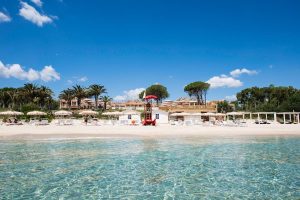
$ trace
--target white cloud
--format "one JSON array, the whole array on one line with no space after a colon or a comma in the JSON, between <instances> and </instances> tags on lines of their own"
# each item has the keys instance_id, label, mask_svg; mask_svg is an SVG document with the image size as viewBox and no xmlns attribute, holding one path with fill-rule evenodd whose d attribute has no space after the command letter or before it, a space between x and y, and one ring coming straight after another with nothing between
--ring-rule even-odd
<instances>
[{"instance_id":1,"label":"white cloud","mask_svg":"<svg viewBox=\"0 0 300 200\"><path fill-rule=\"evenodd\" d=\"M7 15L2 12L0 12L0 23L3 22L10 22L11 20L10 16Z\"/></svg>"},{"instance_id":2,"label":"white cloud","mask_svg":"<svg viewBox=\"0 0 300 200\"><path fill-rule=\"evenodd\" d=\"M43 2L40 0L31 0L31 2L32 2L36 5L40 7L42 7Z\"/></svg>"},{"instance_id":3,"label":"white cloud","mask_svg":"<svg viewBox=\"0 0 300 200\"><path fill-rule=\"evenodd\" d=\"M229 77L225 75L220 75L222 76L215 76L211 78L206 82L209 83L211 88L215 88L226 87L230 88L235 87L239 87L243 85L243 83L239 80L236 79L232 77Z\"/></svg>"},{"instance_id":4,"label":"white cloud","mask_svg":"<svg viewBox=\"0 0 300 200\"><path fill-rule=\"evenodd\" d=\"M31 68L27 71L22 68L21 65L17 64L7 65L5 66L0 60L0 77L9 78L15 78L20 80L24 80L33 81L41 80L45 82L60 80L60 76L52 66L46 66L40 71L35 70Z\"/></svg>"},{"instance_id":5,"label":"white cloud","mask_svg":"<svg viewBox=\"0 0 300 200\"><path fill-rule=\"evenodd\" d=\"M57 72L56 71L50 64L49 66L45 66L43 70L40 73L40 79L46 82L50 81L59 80L60 80L60 74Z\"/></svg>"},{"instance_id":6,"label":"white cloud","mask_svg":"<svg viewBox=\"0 0 300 200\"><path fill-rule=\"evenodd\" d=\"M19 11L19 15L26 19L27 20L41 27L45 24L54 22L52 21L54 20L50 17L49 16L40 14L35 8L29 5L25 2L21 2L21 9Z\"/></svg>"},{"instance_id":7,"label":"white cloud","mask_svg":"<svg viewBox=\"0 0 300 200\"><path fill-rule=\"evenodd\" d=\"M115 97L114 98L115 101L122 101L135 100L139 99L139 95L143 90L144 92L145 88L138 88L134 89L126 91L123 92L123 95L119 95Z\"/></svg>"},{"instance_id":8,"label":"white cloud","mask_svg":"<svg viewBox=\"0 0 300 200\"><path fill-rule=\"evenodd\" d=\"M76 81L83 82L85 82L89 79L85 76L84 76L80 78Z\"/></svg>"},{"instance_id":9,"label":"white cloud","mask_svg":"<svg viewBox=\"0 0 300 200\"><path fill-rule=\"evenodd\" d=\"M253 70L249 70L245 68L241 69L236 69L230 72L230 75L234 77L238 77L243 74L252 75L258 74L257 73L257 71Z\"/></svg>"},{"instance_id":10,"label":"white cloud","mask_svg":"<svg viewBox=\"0 0 300 200\"><path fill-rule=\"evenodd\" d=\"M225 100L229 101L233 101L237 100L236 95L229 95L231 96L227 96L226 95Z\"/></svg>"}]
</instances>

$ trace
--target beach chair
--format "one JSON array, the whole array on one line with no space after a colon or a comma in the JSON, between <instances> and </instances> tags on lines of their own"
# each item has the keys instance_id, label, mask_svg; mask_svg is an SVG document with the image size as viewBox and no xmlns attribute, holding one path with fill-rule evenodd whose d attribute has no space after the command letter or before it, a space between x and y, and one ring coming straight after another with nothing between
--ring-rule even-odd
<instances>
[{"instance_id":1,"label":"beach chair","mask_svg":"<svg viewBox=\"0 0 300 200\"><path fill-rule=\"evenodd\" d=\"M174 120L170 120L170 125L176 125L176 124Z\"/></svg>"},{"instance_id":2,"label":"beach chair","mask_svg":"<svg viewBox=\"0 0 300 200\"><path fill-rule=\"evenodd\" d=\"M73 120L69 119L68 119L64 121L63 124L64 125L73 125Z\"/></svg>"},{"instance_id":3,"label":"beach chair","mask_svg":"<svg viewBox=\"0 0 300 200\"><path fill-rule=\"evenodd\" d=\"M41 120L41 121L36 124L38 125L49 125L49 123L47 119L45 119Z\"/></svg>"},{"instance_id":4,"label":"beach chair","mask_svg":"<svg viewBox=\"0 0 300 200\"><path fill-rule=\"evenodd\" d=\"M192 126L193 124L191 120L186 120L185 122L184 120L184 125L187 126Z\"/></svg>"}]
</instances>

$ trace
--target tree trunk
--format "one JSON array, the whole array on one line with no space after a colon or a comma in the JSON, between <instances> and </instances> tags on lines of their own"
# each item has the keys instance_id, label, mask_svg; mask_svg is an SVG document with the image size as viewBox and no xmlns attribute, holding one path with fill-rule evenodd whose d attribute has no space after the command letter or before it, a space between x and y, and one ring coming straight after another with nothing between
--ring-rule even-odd
<instances>
[{"instance_id":1,"label":"tree trunk","mask_svg":"<svg viewBox=\"0 0 300 200\"><path fill-rule=\"evenodd\" d=\"M98 97L99 96L95 95L95 103L96 111L98 108Z\"/></svg>"},{"instance_id":2,"label":"tree trunk","mask_svg":"<svg viewBox=\"0 0 300 200\"><path fill-rule=\"evenodd\" d=\"M199 94L196 95L196 96L198 104L199 105L201 105L201 102Z\"/></svg>"},{"instance_id":3,"label":"tree trunk","mask_svg":"<svg viewBox=\"0 0 300 200\"><path fill-rule=\"evenodd\" d=\"M78 98L77 101L78 110L80 110L81 100L82 99Z\"/></svg>"}]
</instances>

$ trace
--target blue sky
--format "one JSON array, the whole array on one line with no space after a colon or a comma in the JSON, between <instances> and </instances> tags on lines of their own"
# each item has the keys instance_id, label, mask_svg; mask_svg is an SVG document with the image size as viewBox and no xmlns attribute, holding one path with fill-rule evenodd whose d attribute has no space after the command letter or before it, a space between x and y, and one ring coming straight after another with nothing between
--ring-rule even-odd
<instances>
[{"instance_id":1,"label":"blue sky","mask_svg":"<svg viewBox=\"0 0 300 200\"><path fill-rule=\"evenodd\" d=\"M20 86L28 81L49 86L58 94L61 90L76 84L87 86L92 83L98 83L106 86L111 97L115 97L119 100L130 98L143 88L155 83L160 83L167 87L171 95L170 100L184 95L183 87L191 81L209 81L213 86L208 95L208 99L222 99L227 98L244 88L252 86L266 86L270 84L300 87L300 0L243 0L212 0L208 1L192 0L185 1L167 0L111 0L107 1L97 0L84 1L76 0L0 0L0 87L11 86Z\"/></svg>"}]
</instances>

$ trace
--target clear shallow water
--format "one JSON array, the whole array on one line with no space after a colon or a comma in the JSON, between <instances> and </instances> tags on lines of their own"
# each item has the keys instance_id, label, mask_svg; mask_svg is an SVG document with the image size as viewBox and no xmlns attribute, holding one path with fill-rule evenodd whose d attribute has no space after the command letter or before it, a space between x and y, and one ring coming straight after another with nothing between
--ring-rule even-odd
<instances>
[{"instance_id":1,"label":"clear shallow water","mask_svg":"<svg viewBox=\"0 0 300 200\"><path fill-rule=\"evenodd\" d=\"M122 199L269 199L300 199L300 138L278 137L270 137L268 138L223 138L219 139L197 138L159 139L155 140L147 139L119 139L85 140L81 141L71 140L45 141L0 141L0 199L105 199L109 198Z\"/></svg>"}]
</instances>

